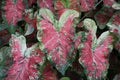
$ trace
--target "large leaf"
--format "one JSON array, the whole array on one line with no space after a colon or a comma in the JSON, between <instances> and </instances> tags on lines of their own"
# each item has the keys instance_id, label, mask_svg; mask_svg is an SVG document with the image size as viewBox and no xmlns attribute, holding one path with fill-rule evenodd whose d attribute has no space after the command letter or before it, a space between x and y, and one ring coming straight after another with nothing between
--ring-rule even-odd
<instances>
[{"instance_id":1,"label":"large leaf","mask_svg":"<svg viewBox=\"0 0 120 80\"><path fill-rule=\"evenodd\" d=\"M94 7L96 0L80 0L81 6L80 4L80 9L83 11L88 11L94 8Z\"/></svg>"},{"instance_id":2,"label":"large leaf","mask_svg":"<svg viewBox=\"0 0 120 80\"><path fill-rule=\"evenodd\" d=\"M111 8L104 7L98 12L97 13L95 16L95 19L97 23L97 25L98 25L100 29L104 29L105 28L107 23L111 17L112 17L113 13L114 10ZM109 13L109 14L108 15L108 13Z\"/></svg>"},{"instance_id":3,"label":"large leaf","mask_svg":"<svg viewBox=\"0 0 120 80\"><path fill-rule=\"evenodd\" d=\"M5 0L5 4L4 8L5 12L5 17L9 24L12 23L13 25L14 26L15 26L17 21L21 19L22 19L22 13L24 9L23 0L16 0L16 2L13 2L13 0Z\"/></svg>"},{"instance_id":4,"label":"large leaf","mask_svg":"<svg viewBox=\"0 0 120 80\"><path fill-rule=\"evenodd\" d=\"M17 35L12 35L12 41L10 45L11 45L11 50L12 48L11 52L13 56L14 60L13 64L9 70L7 71L7 75L6 80L34 80L38 78L38 71L36 66L38 66L35 64L39 63L37 64L43 65L44 61L45 60L44 55L41 50L37 47L37 44L36 44L29 48L26 47L26 42L24 36L16 34Z\"/></svg>"},{"instance_id":5,"label":"large leaf","mask_svg":"<svg viewBox=\"0 0 120 80\"><path fill-rule=\"evenodd\" d=\"M112 49L112 37L108 31L104 32L97 40L96 35L96 29L97 29L96 25L94 21L90 19L86 19L84 20L84 24L85 28L89 31L87 32L81 32L79 33L80 39L80 41L76 41L80 43L78 46L78 47L80 51L80 56L79 60L80 64L82 64L85 70L87 77L88 75L88 80L100 80L105 79L107 71L109 65L108 61L108 57L109 53Z\"/></svg>"},{"instance_id":6,"label":"large leaf","mask_svg":"<svg viewBox=\"0 0 120 80\"><path fill-rule=\"evenodd\" d=\"M73 24L73 21L74 17L78 17L79 16L78 12L77 12L73 10L68 10L63 13L58 22L56 19L54 19L53 13L47 9L41 9L39 12L42 17L43 17L38 24L38 26L37 26L39 31L38 32L38 33L37 37L41 44L40 47L42 49L46 49L47 51L47 56L48 60L49 60L54 63L57 69L58 69L63 75L65 71L69 65L70 64L69 57L71 57L71 53L72 53L74 49L73 46L73 40L72 40L74 37L74 28L72 24ZM72 56L74 56L73 54ZM72 62L72 59L71 60Z\"/></svg>"}]
</instances>

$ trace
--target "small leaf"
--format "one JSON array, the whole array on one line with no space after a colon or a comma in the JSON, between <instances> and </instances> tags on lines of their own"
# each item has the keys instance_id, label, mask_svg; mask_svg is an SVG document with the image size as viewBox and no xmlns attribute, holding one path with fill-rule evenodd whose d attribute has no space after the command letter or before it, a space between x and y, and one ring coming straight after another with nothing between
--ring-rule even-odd
<instances>
[{"instance_id":1,"label":"small leaf","mask_svg":"<svg viewBox=\"0 0 120 80\"><path fill-rule=\"evenodd\" d=\"M29 35L33 33L34 31L34 27L32 25L28 24L27 25L27 29L25 33L25 35Z\"/></svg>"},{"instance_id":2,"label":"small leaf","mask_svg":"<svg viewBox=\"0 0 120 80\"><path fill-rule=\"evenodd\" d=\"M118 3L114 3L112 6L113 9L120 10L120 4Z\"/></svg>"},{"instance_id":3,"label":"small leaf","mask_svg":"<svg viewBox=\"0 0 120 80\"><path fill-rule=\"evenodd\" d=\"M94 8L95 2L97 1L93 0L80 0L81 6L80 4L80 9L83 11L88 11Z\"/></svg>"},{"instance_id":4,"label":"small leaf","mask_svg":"<svg viewBox=\"0 0 120 80\"><path fill-rule=\"evenodd\" d=\"M116 33L120 36L120 12L116 12L112 17L111 19L107 24L108 28L109 26L110 31Z\"/></svg>"},{"instance_id":5,"label":"small leaf","mask_svg":"<svg viewBox=\"0 0 120 80\"><path fill-rule=\"evenodd\" d=\"M112 17L113 13L114 10L111 8L103 7L100 11L99 10L95 16L95 21L96 19L97 25L98 25L100 29L104 29L105 28L107 23L111 17ZM109 13L109 14L108 15L108 13Z\"/></svg>"}]
</instances>

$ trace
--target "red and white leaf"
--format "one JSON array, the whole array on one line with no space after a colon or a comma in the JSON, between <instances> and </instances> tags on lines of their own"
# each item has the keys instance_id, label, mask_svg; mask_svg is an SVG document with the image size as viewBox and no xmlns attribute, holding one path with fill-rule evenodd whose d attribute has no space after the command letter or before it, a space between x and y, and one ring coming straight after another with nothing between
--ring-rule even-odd
<instances>
[{"instance_id":1,"label":"red and white leaf","mask_svg":"<svg viewBox=\"0 0 120 80\"><path fill-rule=\"evenodd\" d=\"M12 0L5 0L5 4L4 8L5 12L5 17L9 24L12 23L13 25L14 26L15 26L17 21L21 19L22 19L22 13L24 9L23 0L17 0L15 4Z\"/></svg>"},{"instance_id":2,"label":"red and white leaf","mask_svg":"<svg viewBox=\"0 0 120 80\"><path fill-rule=\"evenodd\" d=\"M38 72L36 64L38 64L43 65L44 61L45 60L44 55L40 49L38 47L37 49L37 44L32 46L33 47L27 48L26 47L26 42L24 37L20 35L16 34L18 35L12 35L12 40L11 47L12 51L11 52L13 56L14 60L13 64L9 70L8 70L6 74L7 74L7 78L6 76L5 80L34 80L38 78Z\"/></svg>"},{"instance_id":3,"label":"red and white leaf","mask_svg":"<svg viewBox=\"0 0 120 80\"><path fill-rule=\"evenodd\" d=\"M96 19L97 25L98 25L100 29L104 29L105 28L108 21L112 16L114 11L112 8L109 8L105 7L103 8L98 12L97 13L95 16L95 21ZM109 14L108 15L108 13L109 13Z\"/></svg>"},{"instance_id":4,"label":"red and white leaf","mask_svg":"<svg viewBox=\"0 0 120 80\"><path fill-rule=\"evenodd\" d=\"M79 60L80 64L82 64L86 72L86 76L87 75L89 80L92 80L101 79L105 78L106 74L106 70L107 70L109 65L108 61L108 57L107 59L109 53L112 49L112 37L109 33L108 31L103 33L97 40L95 34L96 34L96 30L93 34L94 29L95 31L96 25L95 27L95 22L92 22L94 21L90 19L86 19L84 20L84 24L87 28L85 29L88 29L88 32L81 32L79 33L80 39L81 42L78 43L80 43L78 47L79 47L80 51L80 56Z\"/></svg>"},{"instance_id":5,"label":"red and white leaf","mask_svg":"<svg viewBox=\"0 0 120 80\"><path fill-rule=\"evenodd\" d=\"M40 80L57 80L57 76L56 72L52 69L52 65L48 64L47 63L42 72L42 76Z\"/></svg>"},{"instance_id":6,"label":"red and white leaf","mask_svg":"<svg viewBox=\"0 0 120 80\"><path fill-rule=\"evenodd\" d=\"M117 1L115 0L103 0L104 4L104 5L111 6Z\"/></svg>"},{"instance_id":7,"label":"red and white leaf","mask_svg":"<svg viewBox=\"0 0 120 80\"><path fill-rule=\"evenodd\" d=\"M39 13L40 13L40 15L44 18L39 21L41 22L37 24L40 24L37 26L39 30L38 32L38 36L37 36L39 41L40 41L42 45L39 47L46 49L48 53L47 52L47 56L48 60L52 61L55 65L58 70L59 70L63 75L65 71L69 65L68 66L69 61L67 60L69 60L69 56L71 56L71 51L72 53L74 49L72 49L73 43L72 37L73 39L74 37L74 27L72 26L74 17L78 17L79 14L76 11L72 10L68 10L63 13L59 20L60 21L58 21L53 18L53 14L47 9L41 9ZM45 13L46 12L48 13Z\"/></svg>"},{"instance_id":8,"label":"red and white leaf","mask_svg":"<svg viewBox=\"0 0 120 80\"><path fill-rule=\"evenodd\" d=\"M58 17L59 19L62 14L66 9L73 9L79 12L80 12L79 5L79 1L77 0L69 0L63 1L61 0L57 0L55 3L55 8L57 11ZM66 3L66 4L65 5L65 3Z\"/></svg>"},{"instance_id":9,"label":"red and white leaf","mask_svg":"<svg viewBox=\"0 0 120 80\"><path fill-rule=\"evenodd\" d=\"M80 4L80 9L83 11L88 11L94 8L96 0L80 0L81 6Z\"/></svg>"},{"instance_id":10,"label":"red and white leaf","mask_svg":"<svg viewBox=\"0 0 120 80\"><path fill-rule=\"evenodd\" d=\"M53 0L38 0L38 3L41 8L47 8L51 10L52 11L54 11L54 6L53 8L54 4Z\"/></svg>"}]
</instances>

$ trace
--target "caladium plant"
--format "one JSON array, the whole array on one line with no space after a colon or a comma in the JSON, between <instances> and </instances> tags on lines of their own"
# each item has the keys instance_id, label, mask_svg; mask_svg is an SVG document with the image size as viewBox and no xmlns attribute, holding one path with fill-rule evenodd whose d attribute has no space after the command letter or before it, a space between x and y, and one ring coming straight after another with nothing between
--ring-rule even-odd
<instances>
[{"instance_id":1,"label":"caladium plant","mask_svg":"<svg viewBox=\"0 0 120 80\"><path fill-rule=\"evenodd\" d=\"M22 80L114 80L119 80L119 72L120 63L119 65L120 57L120 10L120 0L1 0L0 3L0 80L17 80L15 79Z\"/></svg>"},{"instance_id":2,"label":"caladium plant","mask_svg":"<svg viewBox=\"0 0 120 80\"><path fill-rule=\"evenodd\" d=\"M72 60L72 58L70 62L69 60L71 56L75 56L73 55L71 55L74 49L73 48L73 42L72 38L74 38L74 28L72 24L73 24L73 20L74 18L79 16L79 13L73 10L68 10L63 13L60 18L58 22L54 17L53 13L50 10L46 9L41 9L39 12L39 14L38 19L41 15L42 16L42 20L41 18L37 26L39 31L38 32L38 36L37 34L38 39L40 42L41 43L40 47L42 50L42 48L47 50L47 56L48 60L49 60L54 63L57 69L63 74L65 73L65 71L71 62Z\"/></svg>"},{"instance_id":3,"label":"caladium plant","mask_svg":"<svg viewBox=\"0 0 120 80\"><path fill-rule=\"evenodd\" d=\"M105 79L106 73L107 75L107 70L109 65L108 60L108 56L109 54L112 50L112 37L108 31L105 32L101 34L101 35L97 40L96 35L96 33L97 27L94 21L90 19L85 19L84 22L83 21L85 28L89 31L85 32L82 32L78 33L78 36L76 42L79 49L80 51L80 56L79 60L80 64L82 64L85 70L86 74L87 75L89 80L100 80ZM79 44L78 46L77 44L79 43Z\"/></svg>"}]
</instances>

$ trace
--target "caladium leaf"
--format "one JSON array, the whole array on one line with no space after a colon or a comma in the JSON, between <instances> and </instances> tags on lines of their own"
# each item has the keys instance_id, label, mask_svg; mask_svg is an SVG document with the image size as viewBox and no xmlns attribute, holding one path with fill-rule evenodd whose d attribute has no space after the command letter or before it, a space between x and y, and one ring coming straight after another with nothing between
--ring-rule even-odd
<instances>
[{"instance_id":1,"label":"caladium leaf","mask_svg":"<svg viewBox=\"0 0 120 80\"><path fill-rule=\"evenodd\" d=\"M111 8L104 7L98 12L97 13L95 16L95 19L97 23L97 25L98 25L100 29L104 29L105 28L108 21L112 16L114 12L115 11ZM109 14L108 15L108 13L109 13Z\"/></svg>"},{"instance_id":2,"label":"caladium leaf","mask_svg":"<svg viewBox=\"0 0 120 80\"><path fill-rule=\"evenodd\" d=\"M110 31L114 33L118 39L117 41L116 39L116 42L114 46L116 50L118 50L120 53L120 12L116 12L111 19L107 24L107 26L109 26Z\"/></svg>"},{"instance_id":3,"label":"caladium leaf","mask_svg":"<svg viewBox=\"0 0 120 80\"><path fill-rule=\"evenodd\" d=\"M51 62L55 64L56 67L63 75L65 71L66 70L70 63L69 59L71 58L68 58L75 55L71 55L71 51L72 53L73 51L74 50L72 46L73 46L73 42L72 38L74 38L74 28L72 24L73 24L73 20L74 18L79 16L79 13L77 11L73 10L68 10L63 13L60 18L58 22L54 17L52 12L47 9L41 9L39 12L42 17L42 18L38 24L37 26L39 31L38 32L37 39L38 37L38 39L41 43L40 48L42 49L46 49L48 53L47 52L47 57ZM71 60L72 62L72 59Z\"/></svg>"},{"instance_id":4,"label":"caladium leaf","mask_svg":"<svg viewBox=\"0 0 120 80\"><path fill-rule=\"evenodd\" d=\"M80 4L80 9L83 11L88 11L94 8L94 7L96 0L80 0L81 6Z\"/></svg>"},{"instance_id":5,"label":"caladium leaf","mask_svg":"<svg viewBox=\"0 0 120 80\"><path fill-rule=\"evenodd\" d=\"M116 33L120 35L120 12L116 12L111 19L107 24L109 27L111 32L112 32Z\"/></svg>"},{"instance_id":6,"label":"caladium leaf","mask_svg":"<svg viewBox=\"0 0 120 80\"><path fill-rule=\"evenodd\" d=\"M26 47L26 44L25 37L21 35L15 34L17 35L12 35L12 41L10 45L11 45L11 50L12 48L11 52L13 56L14 60L13 64L9 70L7 72L7 78L6 76L5 80L12 80L10 79L15 80L34 80L38 78L38 72L36 64L38 64L43 65L43 64L45 60L44 55L41 50L37 47L38 45L36 44L29 48Z\"/></svg>"},{"instance_id":7,"label":"caladium leaf","mask_svg":"<svg viewBox=\"0 0 120 80\"><path fill-rule=\"evenodd\" d=\"M111 6L117 1L113 0L103 0L104 4L104 5L109 6Z\"/></svg>"},{"instance_id":8,"label":"caladium leaf","mask_svg":"<svg viewBox=\"0 0 120 80\"><path fill-rule=\"evenodd\" d=\"M12 0L5 0L5 4L4 8L5 12L5 17L7 21L10 25L10 23L14 24L12 25L15 26L17 21L21 19L22 19L22 13L24 9L23 0L16 0L16 2L15 2Z\"/></svg>"},{"instance_id":9,"label":"caladium leaf","mask_svg":"<svg viewBox=\"0 0 120 80\"><path fill-rule=\"evenodd\" d=\"M53 69L51 64L46 64L46 65L43 70L42 72L42 76L40 80L57 80L57 74Z\"/></svg>"},{"instance_id":10,"label":"caladium leaf","mask_svg":"<svg viewBox=\"0 0 120 80\"><path fill-rule=\"evenodd\" d=\"M57 10L58 18L60 18L60 17L65 10L68 9L73 9L79 12L80 12L79 5L79 1L77 0L57 0L55 3L55 9Z\"/></svg>"},{"instance_id":11,"label":"caladium leaf","mask_svg":"<svg viewBox=\"0 0 120 80\"><path fill-rule=\"evenodd\" d=\"M112 37L108 31L104 32L97 40L96 35L96 31L97 27L94 21L90 19L85 19L83 23L84 23L84 25L88 31L89 32L80 32L79 34L80 38L80 42L79 40L80 44L79 43L78 47L80 51L80 56L79 60L80 64L82 64L85 70L86 74L87 75L89 80L101 80L105 78L106 76L107 70L109 65L108 61L108 57L107 59L109 53L112 49Z\"/></svg>"},{"instance_id":12,"label":"caladium leaf","mask_svg":"<svg viewBox=\"0 0 120 80\"><path fill-rule=\"evenodd\" d=\"M54 4L53 0L38 0L38 3L41 8L47 8L51 10L52 11L54 11L54 6L53 8Z\"/></svg>"}]
</instances>

